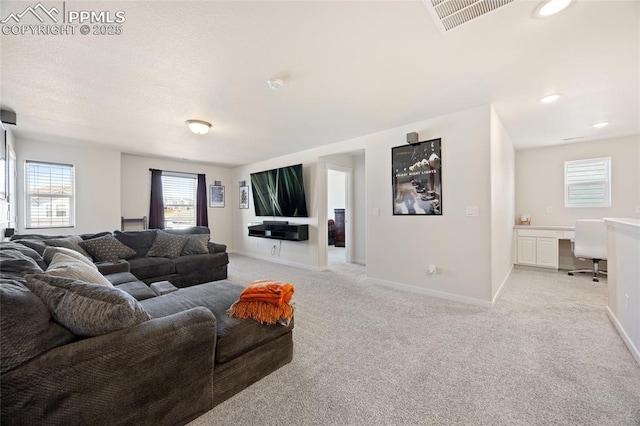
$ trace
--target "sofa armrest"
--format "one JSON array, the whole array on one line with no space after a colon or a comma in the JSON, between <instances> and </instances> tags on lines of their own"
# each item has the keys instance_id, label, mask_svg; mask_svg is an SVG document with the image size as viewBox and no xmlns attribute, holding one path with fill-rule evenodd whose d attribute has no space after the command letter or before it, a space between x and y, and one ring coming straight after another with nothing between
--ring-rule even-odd
<instances>
[{"instance_id":1,"label":"sofa armrest","mask_svg":"<svg viewBox=\"0 0 640 426\"><path fill-rule=\"evenodd\" d=\"M94 264L97 266L99 272L103 275L107 275L124 272L130 272L130 265L126 260L122 259L114 262L98 262Z\"/></svg>"},{"instance_id":2,"label":"sofa armrest","mask_svg":"<svg viewBox=\"0 0 640 426\"><path fill-rule=\"evenodd\" d=\"M216 319L209 309L198 307L164 317L153 319L139 325L104 335L77 341L54 349L3 375L1 386L3 424L82 424L116 425L121 424L183 424L212 408L212 379L216 337Z\"/></svg>"},{"instance_id":3,"label":"sofa armrest","mask_svg":"<svg viewBox=\"0 0 640 426\"><path fill-rule=\"evenodd\" d=\"M218 253L226 252L227 247L225 244L217 243L209 241L208 244L209 253L211 254Z\"/></svg>"}]
</instances>

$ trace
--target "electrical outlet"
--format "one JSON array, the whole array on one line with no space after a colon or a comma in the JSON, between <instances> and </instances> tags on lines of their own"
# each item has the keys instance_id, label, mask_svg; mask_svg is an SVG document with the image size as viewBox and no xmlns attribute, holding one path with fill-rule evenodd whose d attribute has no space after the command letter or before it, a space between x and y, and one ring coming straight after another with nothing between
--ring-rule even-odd
<instances>
[{"instance_id":1,"label":"electrical outlet","mask_svg":"<svg viewBox=\"0 0 640 426\"><path fill-rule=\"evenodd\" d=\"M552 213L553 211L552 207L551 206L547 206L549 207L546 207L546 213Z\"/></svg>"},{"instance_id":2,"label":"electrical outlet","mask_svg":"<svg viewBox=\"0 0 640 426\"><path fill-rule=\"evenodd\" d=\"M635 207L635 212L639 214L640 214L640 205Z\"/></svg>"},{"instance_id":3,"label":"electrical outlet","mask_svg":"<svg viewBox=\"0 0 640 426\"><path fill-rule=\"evenodd\" d=\"M427 271L429 275L433 275L437 274L437 265L429 265Z\"/></svg>"},{"instance_id":4,"label":"electrical outlet","mask_svg":"<svg viewBox=\"0 0 640 426\"><path fill-rule=\"evenodd\" d=\"M373 216L375 217L379 217L380 215L380 208L376 208L378 207L374 208L373 209Z\"/></svg>"},{"instance_id":5,"label":"electrical outlet","mask_svg":"<svg viewBox=\"0 0 640 426\"><path fill-rule=\"evenodd\" d=\"M466 209L466 216L469 217L478 217L479 215L479 208L476 206L468 206Z\"/></svg>"}]
</instances>

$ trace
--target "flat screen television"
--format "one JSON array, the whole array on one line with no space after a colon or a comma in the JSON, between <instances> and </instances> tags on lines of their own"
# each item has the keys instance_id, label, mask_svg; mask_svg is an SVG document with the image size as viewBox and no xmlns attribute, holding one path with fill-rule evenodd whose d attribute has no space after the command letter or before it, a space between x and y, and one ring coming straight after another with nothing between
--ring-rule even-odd
<instances>
[{"instance_id":1,"label":"flat screen television","mask_svg":"<svg viewBox=\"0 0 640 426\"><path fill-rule=\"evenodd\" d=\"M250 174L254 205L256 216L301 217L308 217L304 187L302 164L294 165Z\"/></svg>"}]
</instances>

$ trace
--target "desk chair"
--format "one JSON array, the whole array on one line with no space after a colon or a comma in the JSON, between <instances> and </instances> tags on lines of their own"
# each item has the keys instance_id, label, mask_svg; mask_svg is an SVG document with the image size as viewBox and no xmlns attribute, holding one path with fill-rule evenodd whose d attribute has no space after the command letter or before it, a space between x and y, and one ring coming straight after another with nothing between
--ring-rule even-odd
<instances>
[{"instance_id":1,"label":"desk chair","mask_svg":"<svg viewBox=\"0 0 640 426\"><path fill-rule=\"evenodd\" d=\"M607 259L607 229L604 220L576 220L575 232L574 255L579 258L585 258L593 260L593 269L570 270L567 274L571 276L575 273L584 273L593 272L593 282L599 282L598 274L606 275L608 273L598 268L599 261Z\"/></svg>"}]
</instances>

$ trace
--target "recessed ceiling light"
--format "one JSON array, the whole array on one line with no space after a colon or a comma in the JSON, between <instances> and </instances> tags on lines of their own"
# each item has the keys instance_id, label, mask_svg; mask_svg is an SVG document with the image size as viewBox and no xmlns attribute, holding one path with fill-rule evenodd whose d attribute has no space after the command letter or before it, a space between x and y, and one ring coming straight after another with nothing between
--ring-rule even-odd
<instances>
[{"instance_id":1,"label":"recessed ceiling light","mask_svg":"<svg viewBox=\"0 0 640 426\"><path fill-rule=\"evenodd\" d=\"M187 120L186 123L189 127L190 131L196 134L201 135L207 134L212 125L209 123L205 121L199 120Z\"/></svg>"},{"instance_id":2,"label":"recessed ceiling light","mask_svg":"<svg viewBox=\"0 0 640 426\"><path fill-rule=\"evenodd\" d=\"M605 121L601 121L593 124L592 127L597 128L602 128L608 125L609 123Z\"/></svg>"},{"instance_id":3,"label":"recessed ceiling light","mask_svg":"<svg viewBox=\"0 0 640 426\"><path fill-rule=\"evenodd\" d=\"M535 14L539 17L548 17L556 14L560 12L570 5L574 0L545 0L536 10Z\"/></svg>"},{"instance_id":4,"label":"recessed ceiling light","mask_svg":"<svg viewBox=\"0 0 640 426\"><path fill-rule=\"evenodd\" d=\"M556 94L558 93L554 94L547 95L539 99L539 102L544 103L550 103L554 102L560 98L561 96L561 94Z\"/></svg>"}]
</instances>

